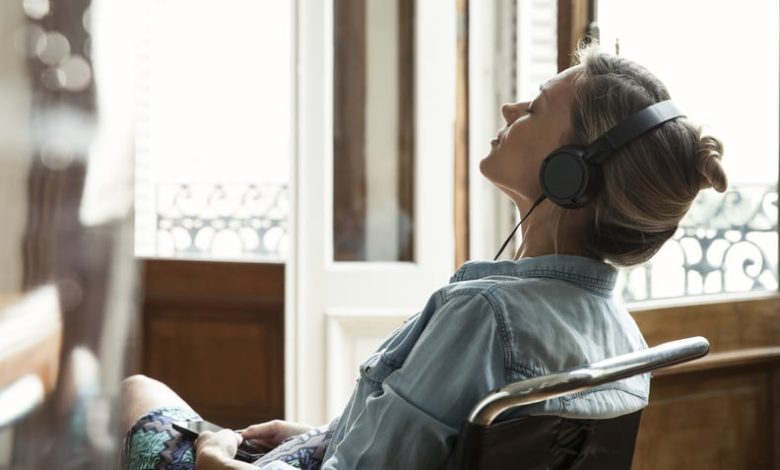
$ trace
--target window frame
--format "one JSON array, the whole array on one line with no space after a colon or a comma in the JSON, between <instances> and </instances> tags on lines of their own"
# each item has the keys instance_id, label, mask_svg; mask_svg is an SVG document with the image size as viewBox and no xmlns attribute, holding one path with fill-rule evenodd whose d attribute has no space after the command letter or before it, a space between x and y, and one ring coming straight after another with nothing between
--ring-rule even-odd
<instances>
[{"instance_id":1,"label":"window frame","mask_svg":"<svg viewBox=\"0 0 780 470\"><path fill-rule=\"evenodd\" d=\"M776 345L780 345L780 330L777 334L738 341L722 341L719 330L734 325L745 328L745 318L759 318L770 317L780 325L780 288L774 291L737 293L726 295L683 297L665 300L652 300L627 305L651 345L678 338L709 332L713 351L739 350ZM558 0L558 59L559 71L571 65L571 53L582 38L589 34L597 33L596 0ZM778 204L778 220L780 220L780 204ZM777 163L780 168L780 157ZM780 181L776 187L780 189ZM780 236L778 242L780 249Z\"/></svg>"}]
</instances>

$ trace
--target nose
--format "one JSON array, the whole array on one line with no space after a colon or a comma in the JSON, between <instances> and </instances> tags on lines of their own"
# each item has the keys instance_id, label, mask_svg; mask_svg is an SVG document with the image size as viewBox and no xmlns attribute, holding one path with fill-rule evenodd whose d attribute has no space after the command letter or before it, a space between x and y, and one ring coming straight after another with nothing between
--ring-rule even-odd
<instances>
[{"instance_id":1,"label":"nose","mask_svg":"<svg viewBox=\"0 0 780 470\"><path fill-rule=\"evenodd\" d=\"M501 106L501 113L507 125L509 125L519 118L522 114L522 110L521 103L506 103Z\"/></svg>"}]
</instances>

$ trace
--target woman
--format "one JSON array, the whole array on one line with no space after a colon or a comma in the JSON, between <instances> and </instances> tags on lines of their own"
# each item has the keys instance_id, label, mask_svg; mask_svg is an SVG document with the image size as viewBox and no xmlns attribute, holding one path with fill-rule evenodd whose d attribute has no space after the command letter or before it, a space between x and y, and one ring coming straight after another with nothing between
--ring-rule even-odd
<instances>
[{"instance_id":1,"label":"woman","mask_svg":"<svg viewBox=\"0 0 780 470\"><path fill-rule=\"evenodd\" d=\"M498 133L480 167L483 175L510 197L527 219L523 223L523 243L513 261L467 263L456 272L450 284L435 292L424 309L393 334L360 368L360 379L343 414L329 426L320 428L279 421L252 426L238 434L228 431L202 434L195 444L197 468L315 468L332 469L373 468L438 468L450 458L458 427L472 406L491 389L524 378L559 370L647 347L629 313L612 298L618 265L629 266L648 260L672 235L700 189L712 187L723 193L727 180L720 162L722 147L717 139L704 135L685 118L673 113L605 158L592 178L601 182L601 190L566 209L539 196L550 192L540 184L540 170L546 157L564 145L589 145L615 126L649 106L670 99L664 85L647 70L623 58L603 54L591 47L579 50L579 64L547 81L534 101L503 105L501 112L507 124ZM552 400L524 410L527 414L550 414L569 417L607 418L633 412L647 405L649 379L644 375L607 385L593 392ZM169 419L195 416L188 406L164 385L140 376L126 380L126 425L136 424L127 443L131 460L139 455L142 431L166 426ZM273 451L252 465L232 459L242 437ZM156 465L160 455L147 453L150 465ZM187 447L184 460L192 460L192 451ZM147 413L165 406L169 411Z\"/></svg>"}]
</instances>

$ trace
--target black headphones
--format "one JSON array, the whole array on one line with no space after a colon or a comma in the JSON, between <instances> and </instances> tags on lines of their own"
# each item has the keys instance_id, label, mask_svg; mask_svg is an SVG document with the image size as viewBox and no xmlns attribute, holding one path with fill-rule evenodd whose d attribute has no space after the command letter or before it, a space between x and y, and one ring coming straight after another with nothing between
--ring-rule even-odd
<instances>
[{"instance_id":1,"label":"black headphones","mask_svg":"<svg viewBox=\"0 0 780 470\"><path fill-rule=\"evenodd\" d=\"M517 224L502 245L493 261L497 260L519 227L543 200L547 199L564 208L573 209L583 207L598 193L602 185L602 169L600 165L618 149L656 127L668 121L684 116L671 101L667 100L652 105L632 115L612 128L587 146L564 146L557 149L545 159L540 169L540 183L543 193Z\"/></svg>"},{"instance_id":2,"label":"black headphones","mask_svg":"<svg viewBox=\"0 0 780 470\"><path fill-rule=\"evenodd\" d=\"M540 182L544 197L565 208L574 209L585 205L597 194L602 185L602 170L600 165L613 153L628 143L665 122L684 116L671 101L667 100L652 105L632 115L612 128L587 146L564 146L557 149L545 159L540 169Z\"/></svg>"}]
</instances>

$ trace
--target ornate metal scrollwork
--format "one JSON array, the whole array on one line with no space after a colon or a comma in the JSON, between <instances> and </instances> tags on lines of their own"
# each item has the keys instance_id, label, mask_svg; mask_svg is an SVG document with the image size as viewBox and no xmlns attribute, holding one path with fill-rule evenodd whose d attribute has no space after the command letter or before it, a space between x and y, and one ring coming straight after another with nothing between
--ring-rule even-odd
<instances>
[{"instance_id":1,"label":"ornate metal scrollwork","mask_svg":"<svg viewBox=\"0 0 780 470\"><path fill-rule=\"evenodd\" d=\"M618 292L628 302L664 298L735 292L774 290L778 285L778 194L776 188L766 185L744 185L734 187L724 195L705 190L696 200L675 234L649 263L622 271ZM288 186L283 184L177 184L159 185L157 189L157 256L222 259L248 259L268 261L283 261L287 256L289 201Z\"/></svg>"},{"instance_id":2,"label":"ornate metal scrollwork","mask_svg":"<svg viewBox=\"0 0 780 470\"><path fill-rule=\"evenodd\" d=\"M259 261L282 261L286 258L288 239L289 194L287 184L165 184L157 186L157 255L188 258L231 259L249 259Z\"/></svg>"},{"instance_id":3,"label":"ornate metal scrollwork","mask_svg":"<svg viewBox=\"0 0 780 470\"><path fill-rule=\"evenodd\" d=\"M624 271L619 282L622 297L627 302L671 297L753 291L774 290L778 288L778 196L776 187L767 185L738 185L723 195L708 191L703 192L696 200L675 234L651 261L643 265Z\"/></svg>"}]
</instances>

